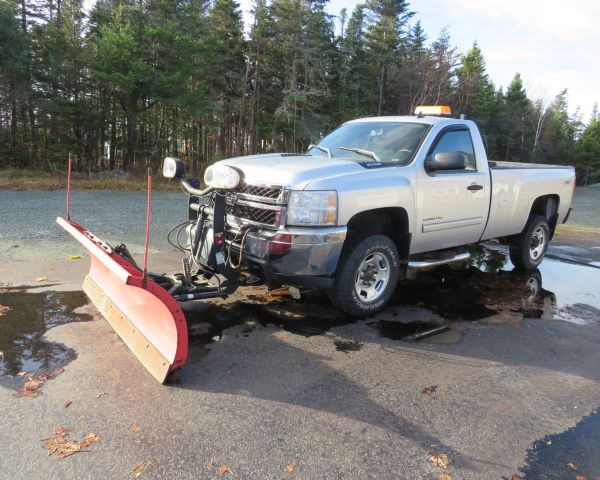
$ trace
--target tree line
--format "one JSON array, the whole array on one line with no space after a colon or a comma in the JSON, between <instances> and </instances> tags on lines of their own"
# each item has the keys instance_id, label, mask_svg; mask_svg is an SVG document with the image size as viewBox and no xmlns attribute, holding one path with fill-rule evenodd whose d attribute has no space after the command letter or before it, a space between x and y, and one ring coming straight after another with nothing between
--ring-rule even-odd
<instances>
[{"instance_id":1,"label":"tree line","mask_svg":"<svg viewBox=\"0 0 600 480\"><path fill-rule=\"evenodd\" d=\"M600 182L600 124L596 107L588 122L578 113L569 116L567 89L551 100L529 97L518 72L506 90L496 88L487 73L484 56L476 42L466 54L458 51L445 29L431 42L406 0L369 0L335 16L327 13L327 0L254 0L251 25L245 31L239 4L234 0L97 0L89 13L83 11L82 0L0 0L0 167L47 169L63 168L69 153L77 158L77 168L88 171L121 169L136 172L147 166L158 167L164 155L182 156L196 173L216 159L272 151L301 151L344 121L363 116L411 114L417 105L451 105L453 112L475 120L486 136L490 159L577 165L579 183Z\"/></svg>"}]
</instances>

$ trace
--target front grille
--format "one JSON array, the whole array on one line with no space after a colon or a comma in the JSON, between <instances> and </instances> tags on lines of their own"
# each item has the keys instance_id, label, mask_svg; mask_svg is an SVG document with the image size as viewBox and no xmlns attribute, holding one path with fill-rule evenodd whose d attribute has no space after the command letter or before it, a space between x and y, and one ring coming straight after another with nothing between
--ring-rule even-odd
<instances>
[{"instance_id":1,"label":"front grille","mask_svg":"<svg viewBox=\"0 0 600 480\"><path fill-rule=\"evenodd\" d=\"M226 212L227 214L240 219L271 226L276 226L278 222L278 210L273 210L261 208L235 203L235 204L226 204Z\"/></svg>"},{"instance_id":2,"label":"front grille","mask_svg":"<svg viewBox=\"0 0 600 480\"><path fill-rule=\"evenodd\" d=\"M282 190L282 187L278 187L257 185L244 185L235 190L236 192L244 195L248 195L254 197L260 197L273 200L277 200L281 194Z\"/></svg>"}]
</instances>

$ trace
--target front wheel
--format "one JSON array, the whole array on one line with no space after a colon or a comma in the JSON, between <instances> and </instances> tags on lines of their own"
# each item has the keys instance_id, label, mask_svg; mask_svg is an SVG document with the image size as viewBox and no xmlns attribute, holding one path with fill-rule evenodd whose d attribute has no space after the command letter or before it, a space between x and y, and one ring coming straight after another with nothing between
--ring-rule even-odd
<instances>
[{"instance_id":1,"label":"front wheel","mask_svg":"<svg viewBox=\"0 0 600 480\"><path fill-rule=\"evenodd\" d=\"M373 235L353 241L346 246L340 259L334 284L328 291L329 298L337 309L355 316L363 316L373 314L382 309L391 297L396 287L399 277L399 267L400 263L397 249L392 240L383 235Z\"/></svg>"},{"instance_id":2,"label":"front wheel","mask_svg":"<svg viewBox=\"0 0 600 480\"><path fill-rule=\"evenodd\" d=\"M540 215L531 217L522 233L514 238L510 245L509 250L510 258L515 267L526 270L533 270L541 263L546 253L550 239L550 231L547 219Z\"/></svg>"}]
</instances>

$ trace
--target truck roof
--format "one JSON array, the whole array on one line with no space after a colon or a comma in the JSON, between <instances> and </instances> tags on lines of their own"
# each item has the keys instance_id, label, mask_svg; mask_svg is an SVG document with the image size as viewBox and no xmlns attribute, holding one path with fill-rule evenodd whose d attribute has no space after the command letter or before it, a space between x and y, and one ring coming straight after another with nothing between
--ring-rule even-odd
<instances>
[{"instance_id":1,"label":"truck roof","mask_svg":"<svg viewBox=\"0 0 600 480\"><path fill-rule=\"evenodd\" d=\"M422 123L432 125L440 123L452 123L454 124L461 123L465 124L473 122L466 120L462 120L450 117L434 116L428 116L406 115L404 116L389 116L369 117L365 117L345 122L348 123L375 122L405 122Z\"/></svg>"}]
</instances>

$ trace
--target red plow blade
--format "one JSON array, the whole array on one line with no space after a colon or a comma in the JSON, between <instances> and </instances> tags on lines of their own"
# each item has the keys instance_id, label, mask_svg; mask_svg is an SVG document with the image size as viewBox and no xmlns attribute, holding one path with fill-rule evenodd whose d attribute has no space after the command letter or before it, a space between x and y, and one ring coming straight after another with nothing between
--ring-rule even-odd
<instances>
[{"instance_id":1,"label":"red plow blade","mask_svg":"<svg viewBox=\"0 0 600 480\"><path fill-rule=\"evenodd\" d=\"M83 284L83 290L117 333L144 366L159 382L163 383L169 372L184 365L187 359L188 345L187 323L181 308L169 293L122 256L114 252L110 246L93 235L75 222L58 217L57 223L88 250L91 256L91 268Z\"/></svg>"}]
</instances>

